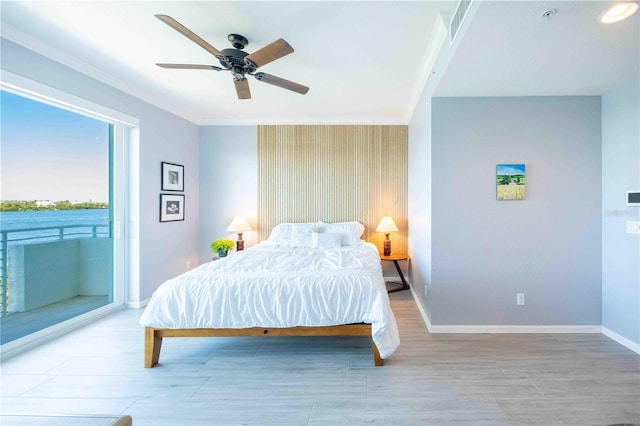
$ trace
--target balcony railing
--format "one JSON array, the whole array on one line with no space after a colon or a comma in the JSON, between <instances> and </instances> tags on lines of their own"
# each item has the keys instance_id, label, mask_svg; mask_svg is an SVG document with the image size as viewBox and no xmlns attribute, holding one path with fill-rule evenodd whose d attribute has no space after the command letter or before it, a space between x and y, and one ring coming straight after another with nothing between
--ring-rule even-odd
<instances>
[{"instance_id":1,"label":"balcony railing","mask_svg":"<svg viewBox=\"0 0 640 426\"><path fill-rule=\"evenodd\" d=\"M110 226L103 224L85 224L83 225L72 225L32 228L5 230L0 230L0 316L4 315L8 313L8 292L10 276L9 275L9 255L8 257L9 246L25 244L34 244L81 238L104 238L110 236Z\"/></svg>"}]
</instances>

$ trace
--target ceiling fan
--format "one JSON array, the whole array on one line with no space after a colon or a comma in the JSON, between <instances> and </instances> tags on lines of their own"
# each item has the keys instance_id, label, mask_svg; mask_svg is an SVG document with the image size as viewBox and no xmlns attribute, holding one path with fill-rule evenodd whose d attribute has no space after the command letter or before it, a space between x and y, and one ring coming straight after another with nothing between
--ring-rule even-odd
<instances>
[{"instance_id":1,"label":"ceiling fan","mask_svg":"<svg viewBox=\"0 0 640 426\"><path fill-rule=\"evenodd\" d=\"M236 91L239 99L250 99L251 95L248 82L245 75L252 75L259 81L302 94L306 94L310 88L303 85L269 74L261 72L255 72L258 68L293 52L294 50L284 39L280 39L250 54L242 50L250 42L240 34L229 34L228 39L234 47L220 51L171 17L166 15L156 14L157 18L169 26L194 42L217 58L222 66L205 65L157 63L156 65L163 68L172 69L200 69L220 71L228 71L232 73Z\"/></svg>"}]
</instances>

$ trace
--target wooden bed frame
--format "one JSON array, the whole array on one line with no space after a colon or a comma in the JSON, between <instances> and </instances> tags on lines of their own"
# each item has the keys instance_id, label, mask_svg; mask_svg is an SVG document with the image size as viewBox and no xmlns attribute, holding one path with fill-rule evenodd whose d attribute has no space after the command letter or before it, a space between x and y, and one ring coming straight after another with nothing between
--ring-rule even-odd
<instances>
[{"instance_id":1,"label":"wooden bed frame","mask_svg":"<svg viewBox=\"0 0 640 426\"><path fill-rule=\"evenodd\" d=\"M263 328L259 327L236 329L168 329L145 327L144 368L151 368L158 364L163 337L220 337L243 336L366 336L371 337L371 324L361 323L359 324L352 324L318 327ZM372 341L373 354L375 366L383 366L384 362L375 343Z\"/></svg>"}]
</instances>

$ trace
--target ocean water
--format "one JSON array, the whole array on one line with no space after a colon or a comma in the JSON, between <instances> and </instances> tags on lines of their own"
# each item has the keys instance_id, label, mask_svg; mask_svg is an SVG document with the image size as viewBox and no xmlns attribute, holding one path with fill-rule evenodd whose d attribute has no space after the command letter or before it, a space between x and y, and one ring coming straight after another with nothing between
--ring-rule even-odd
<instances>
[{"instance_id":1,"label":"ocean water","mask_svg":"<svg viewBox=\"0 0 640 426\"><path fill-rule=\"evenodd\" d=\"M18 212L0 212L0 231L15 231L8 233L8 240L10 244L21 243L40 242L59 239L59 227L66 227L78 225L86 225L79 228L65 228L64 232L65 238L75 238L89 236L92 231L92 226L97 225L101 227L97 229L99 236L107 236L109 223L109 209L87 209L85 210L65 210ZM35 228L55 228L46 230L30 230Z\"/></svg>"}]
</instances>

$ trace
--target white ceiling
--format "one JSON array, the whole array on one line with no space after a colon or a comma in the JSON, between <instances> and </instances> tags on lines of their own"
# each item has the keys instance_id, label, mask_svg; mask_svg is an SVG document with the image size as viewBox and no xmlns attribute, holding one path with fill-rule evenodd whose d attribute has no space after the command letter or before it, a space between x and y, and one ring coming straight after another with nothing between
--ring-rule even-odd
<instances>
[{"instance_id":1,"label":"white ceiling","mask_svg":"<svg viewBox=\"0 0 640 426\"><path fill-rule=\"evenodd\" d=\"M2 0L2 35L8 38L60 60L64 59L74 67L198 124L289 123L407 123L412 98L427 71L423 65L432 28L441 12L455 8L456 1L420 2L317 2L171 1L6 1ZM229 33L243 34L250 42L245 51L252 52L280 38L287 40L296 52L258 69L310 87L309 94L302 95L260 82L249 76L252 100L237 100L231 73L200 70L168 70L154 66L156 62L220 65L215 57L154 17L154 14L168 14L219 50L232 47L226 38Z\"/></svg>"},{"instance_id":2,"label":"white ceiling","mask_svg":"<svg viewBox=\"0 0 640 426\"><path fill-rule=\"evenodd\" d=\"M430 67L434 46L428 42L441 12L449 14L459 1L314 1L256 1L1 1L1 35L198 124L314 124L321 123L388 124L407 123ZM483 1L478 8L437 88L436 96L598 95L639 73L640 13L620 24L605 26L597 23L597 16L613 1ZM153 65L157 62L219 65L213 56L154 17L158 13L170 15L220 50L231 47L226 38L229 33L240 33L250 40L246 50L250 53L282 37L297 51L259 69L311 87L305 96L250 79L252 100L238 100L230 73L195 70L166 70ZM551 20L541 19L540 14L551 7L559 11Z\"/></svg>"},{"instance_id":3,"label":"white ceiling","mask_svg":"<svg viewBox=\"0 0 640 426\"><path fill-rule=\"evenodd\" d=\"M598 22L599 15L615 2L611 1L485 1L478 9L436 91L437 96L524 96L599 95L640 74L640 13L618 24L604 25ZM543 19L541 15L547 9L556 9L557 13L549 20Z\"/></svg>"}]
</instances>

